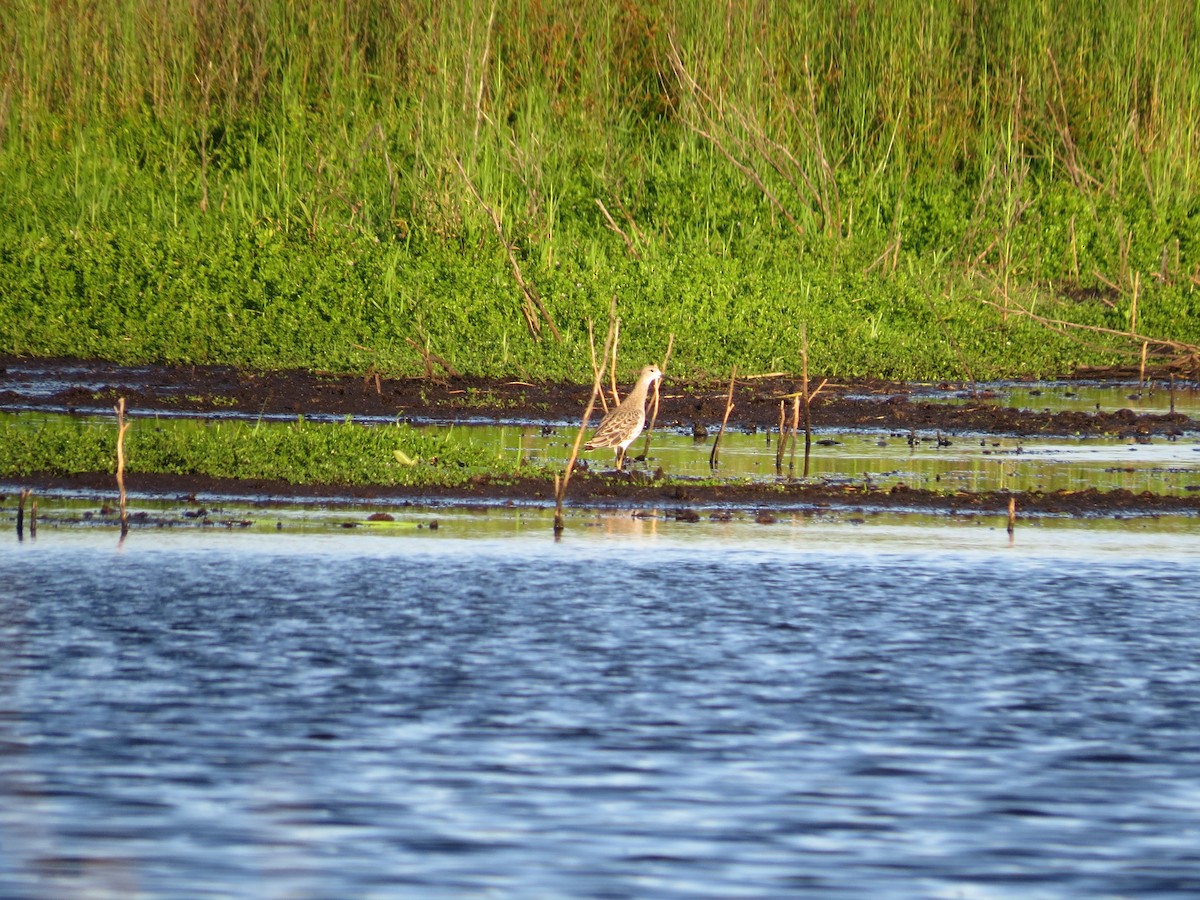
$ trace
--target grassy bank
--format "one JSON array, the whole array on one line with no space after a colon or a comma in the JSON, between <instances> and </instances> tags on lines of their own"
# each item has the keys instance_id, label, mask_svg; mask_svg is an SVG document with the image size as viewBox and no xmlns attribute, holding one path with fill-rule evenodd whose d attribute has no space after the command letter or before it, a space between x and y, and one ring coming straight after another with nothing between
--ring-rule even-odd
<instances>
[{"instance_id":1,"label":"grassy bank","mask_svg":"<svg viewBox=\"0 0 1200 900\"><path fill-rule=\"evenodd\" d=\"M519 461L494 455L449 431L431 435L404 425L365 427L349 421L338 424L299 421L287 424L138 419L131 424L126 440L126 470L130 473L158 473L252 480L279 480L295 484L408 486L465 484L472 476L516 474ZM0 415L0 477L26 477L32 474L69 475L98 472L116 473L116 421L52 416Z\"/></svg>"},{"instance_id":2,"label":"grassy bank","mask_svg":"<svg viewBox=\"0 0 1200 900\"><path fill-rule=\"evenodd\" d=\"M625 374L676 340L671 369L687 376L797 367L800 325L807 327L813 370L838 376L987 378L1125 361L1143 342L1105 332L1055 329L1025 314L1185 344L1200 344L1200 41L1194 5L1180 0L1131 5L1079 2L1068 16L1045 2L931 2L727 4L719 10L655 0L564 7L536 2L297 3L63 2L52 6L0 1L0 304L0 351L113 358L422 373L427 350L464 373L589 380L587 321L603 324L610 297L618 296ZM1150 353L1169 358L1181 348L1151 342Z\"/></svg>"}]
</instances>

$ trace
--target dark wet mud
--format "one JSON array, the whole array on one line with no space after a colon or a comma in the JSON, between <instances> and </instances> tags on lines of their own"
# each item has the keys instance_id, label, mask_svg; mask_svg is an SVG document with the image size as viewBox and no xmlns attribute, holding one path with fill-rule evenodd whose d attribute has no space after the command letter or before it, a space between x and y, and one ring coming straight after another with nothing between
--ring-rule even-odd
<instances>
[{"instance_id":1,"label":"dark wet mud","mask_svg":"<svg viewBox=\"0 0 1200 900\"><path fill-rule=\"evenodd\" d=\"M591 386L531 383L517 379L456 378L451 380L369 377L302 371L258 372L219 366L123 366L93 361L0 358L0 411L37 410L83 414L109 411L120 396L133 414L356 416L421 421L491 421L565 423L579 420ZM957 384L930 386L861 381L826 384L810 408L813 428L863 427L930 437L939 434L1114 436L1129 439L1178 436L1200 431L1200 422L1181 413L1140 414L1131 410L1038 412L1001 406L973 386ZM650 476L578 472L570 481L571 504L646 506L684 510L730 507L875 507L991 513L1006 509L1012 492L957 494L912 489L792 483L668 485ZM216 494L284 501L311 497L437 503L553 503L553 491L543 479L477 479L465 487L404 489L290 485L286 483L142 474L130 477L130 490L171 497ZM1022 512L1077 515L1200 513L1200 496L1171 497L1148 493L1085 490L1070 492L1022 492L1016 498ZM715 432L725 412L727 383L680 383L668 379L662 394L658 426ZM728 427L749 431L778 428L781 400L790 414L790 395L799 389L798 378L774 376L740 381ZM111 491L111 476L22 479L29 488ZM958 394L960 403L950 404L924 399L933 387Z\"/></svg>"}]
</instances>

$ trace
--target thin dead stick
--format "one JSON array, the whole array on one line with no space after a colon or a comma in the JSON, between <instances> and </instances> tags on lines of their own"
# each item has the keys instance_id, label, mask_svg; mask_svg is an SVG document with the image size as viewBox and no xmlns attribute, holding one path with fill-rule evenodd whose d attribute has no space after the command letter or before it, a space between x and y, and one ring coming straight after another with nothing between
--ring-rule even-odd
<instances>
[{"instance_id":1,"label":"thin dead stick","mask_svg":"<svg viewBox=\"0 0 1200 900\"><path fill-rule=\"evenodd\" d=\"M596 356L594 340L594 328L592 320L588 319L587 324L592 367L594 377L599 372L599 368ZM601 391L599 399L606 415L609 409L605 392Z\"/></svg>"},{"instance_id":2,"label":"thin dead stick","mask_svg":"<svg viewBox=\"0 0 1200 900\"><path fill-rule=\"evenodd\" d=\"M405 337L405 341L421 355L426 375L429 380L438 380L434 374L433 364L435 363L443 369L448 377L455 378L461 376L446 359L422 346L411 338Z\"/></svg>"},{"instance_id":3,"label":"thin dead stick","mask_svg":"<svg viewBox=\"0 0 1200 900\"><path fill-rule=\"evenodd\" d=\"M382 391L382 374L373 362L364 375L364 387L369 386L372 380L374 381L376 393L381 395Z\"/></svg>"},{"instance_id":4,"label":"thin dead stick","mask_svg":"<svg viewBox=\"0 0 1200 900\"><path fill-rule=\"evenodd\" d=\"M592 390L579 427L566 468L561 478L556 475L555 480L556 508L553 527L556 537L561 534L565 526L562 510L562 505L567 489L596 401L602 390L605 361L594 373ZM602 360L607 360L613 338L613 330L610 326L606 339Z\"/></svg>"},{"instance_id":5,"label":"thin dead stick","mask_svg":"<svg viewBox=\"0 0 1200 900\"><path fill-rule=\"evenodd\" d=\"M512 245L504 235L503 226L497 213L487 204L462 165L459 159L455 156L455 164L472 194L488 214L491 219L499 239L505 250L515 278L524 295L522 310L531 335L536 339L540 336L541 326L538 316L539 312L556 340L562 342L562 337L536 291L528 284L523 276Z\"/></svg>"},{"instance_id":6,"label":"thin dead stick","mask_svg":"<svg viewBox=\"0 0 1200 900\"><path fill-rule=\"evenodd\" d=\"M780 397L780 406L779 429L780 439L776 455L776 467L777 475L782 475L782 459L790 438L792 455L790 467L794 473L795 448L804 406L804 391L797 391ZM812 403L829 383L829 378L824 378L815 390L810 390L807 394L809 409ZM792 399L792 418L790 428L787 423L785 412L785 402ZM806 444L811 443L810 422L806 419Z\"/></svg>"},{"instance_id":7,"label":"thin dead stick","mask_svg":"<svg viewBox=\"0 0 1200 900\"><path fill-rule=\"evenodd\" d=\"M1016 521L1016 500L1015 496L1010 496L1008 506L1007 532L1011 540L1014 534Z\"/></svg>"},{"instance_id":8,"label":"thin dead stick","mask_svg":"<svg viewBox=\"0 0 1200 900\"><path fill-rule=\"evenodd\" d=\"M806 323L802 323L801 328L802 344L801 348L802 362L802 398L805 433L805 443L803 476L807 478L809 474L811 447L811 428L810 405L808 364L808 344Z\"/></svg>"},{"instance_id":9,"label":"thin dead stick","mask_svg":"<svg viewBox=\"0 0 1200 900\"><path fill-rule=\"evenodd\" d=\"M778 439L776 453L776 472L777 476L782 476L782 461L787 441L785 403L785 399L780 399L779 404Z\"/></svg>"},{"instance_id":10,"label":"thin dead stick","mask_svg":"<svg viewBox=\"0 0 1200 900\"><path fill-rule=\"evenodd\" d=\"M1130 334L1136 333L1137 327L1138 301L1139 297L1140 273L1135 272L1133 278L1131 306L1130 307Z\"/></svg>"},{"instance_id":11,"label":"thin dead stick","mask_svg":"<svg viewBox=\"0 0 1200 900\"><path fill-rule=\"evenodd\" d=\"M1148 345L1146 342L1143 342L1141 352L1141 356L1139 374L1139 390L1143 390L1146 382L1146 372Z\"/></svg>"},{"instance_id":12,"label":"thin dead stick","mask_svg":"<svg viewBox=\"0 0 1200 900\"><path fill-rule=\"evenodd\" d=\"M22 489L19 494L17 518L16 526L18 541L23 541L24 535L24 521L25 503L32 493L31 489Z\"/></svg>"},{"instance_id":13,"label":"thin dead stick","mask_svg":"<svg viewBox=\"0 0 1200 900\"><path fill-rule=\"evenodd\" d=\"M736 381L737 369L736 364L732 370L729 385L726 407L722 422L710 453L710 468L717 469L719 462L719 446L730 415L734 407L733 397Z\"/></svg>"},{"instance_id":14,"label":"thin dead stick","mask_svg":"<svg viewBox=\"0 0 1200 900\"><path fill-rule=\"evenodd\" d=\"M1073 329L1128 338L1137 341L1151 344L1157 347L1189 354L1200 354L1200 346L1163 338L1157 338L1133 332L1077 323L1041 316L1015 304L1009 311L1015 314L1021 315L1046 326L1062 330ZM1000 310L1000 305L985 299L981 301Z\"/></svg>"},{"instance_id":15,"label":"thin dead stick","mask_svg":"<svg viewBox=\"0 0 1200 900\"><path fill-rule=\"evenodd\" d=\"M649 455L651 435L654 429L659 410L660 398L660 384L665 377L669 361L673 348L674 335L670 332L667 347L662 363L659 368L663 376L654 382L654 392L650 418L643 447L642 458L648 459Z\"/></svg>"},{"instance_id":16,"label":"thin dead stick","mask_svg":"<svg viewBox=\"0 0 1200 900\"><path fill-rule=\"evenodd\" d=\"M716 135L689 119L684 121L695 133L709 141L723 156L752 182L769 202L789 223L798 234L804 234L804 229L764 182L752 163L737 158ZM710 107L717 106L712 98L686 68L678 47L670 34L668 34L669 50L668 54L669 62L679 84L693 98L696 108L714 131L716 126L722 125L708 111Z\"/></svg>"},{"instance_id":17,"label":"thin dead stick","mask_svg":"<svg viewBox=\"0 0 1200 900\"><path fill-rule=\"evenodd\" d=\"M31 538L36 539L37 535L37 526L38 504L36 496L32 498L31 505L30 532Z\"/></svg>"},{"instance_id":18,"label":"thin dead stick","mask_svg":"<svg viewBox=\"0 0 1200 900\"><path fill-rule=\"evenodd\" d=\"M607 227L621 237L627 247L627 251L633 259L640 259L638 251L629 237L617 224L602 201L596 197L595 202L603 214L607 222Z\"/></svg>"},{"instance_id":19,"label":"thin dead stick","mask_svg":"<svg viewBox=\"0 0 1200 900\"><path fill-rule=\"evenodd\" d=\"M802 394L799 391L792 396L793 401L792 406L792 414L790 426L790 439L789 479L794 477L796 447L797 437L799 430Z\"/></svg>"},{"instance_id":20,"label":"thin dead stick","mask_svg":"<svg viewBox=\"0 0 1200 900\"><path fill-rule=\"evenodd\" d=\"M1106 277L1097 268L1093 268L1093 276L1115 293L1119 294L1123 291L1116 283ZM1115 308L1115 305L1109 301L1103 301L1111 308Z\"/></svg>"},{"instance_id":21,"label":"thin dead stick","mask_svg":"<svg viewBox=\"0 0 1200 900\"><path fill-rule=\"evenodd\" d=\"M807 394L804 403L804 415L806 436L805 449L804 472L803 472L805 478L809 475L809 461L811 442L811 408L812 402L829 381L825 378L815 391Z\"/></svg>"},{"instance_id":22,"label":"thin dead stick","mask_svg":"<svg viewBox=\"0 0 1200 900\"><path fill-rule=\"evenodd\" d=\"M476 118L474 130L474 140L477 147L478 144L480 126L484 117L483 106L483 94L484 94L492 34L496 16L496 0L493 0L486 29L484 46L481 61L480 77L476 97Z\"/></svg>"},{"instance_id":23,"label":"thin dead stick","mask_svg":"<svg viewBox=\"0 0 1200 900\"><path fill-rule=\"evenodd\" d=\"M621 319L617 317L609 322L612 330L611 353L611 363L609 367L610 389L614 404L619 405L621 400L618 389L616 372Z\"/></svg>"},{"instance_id":24,"label":"thin dead stick","mask_svg":"<svg viewBox=\"0 0 1200 900\"><path fill-rule=\"evenodd\" d=\"M125 419L125 398L120 397L117 404L114 408L118 418L118 431L116 445L116 477L119 495L119 509L122 539L126 536L128 529L127 504L126 490L124 480L125 457L124 450L124 440L129 424Z\"/></svg>"}]
</instances>

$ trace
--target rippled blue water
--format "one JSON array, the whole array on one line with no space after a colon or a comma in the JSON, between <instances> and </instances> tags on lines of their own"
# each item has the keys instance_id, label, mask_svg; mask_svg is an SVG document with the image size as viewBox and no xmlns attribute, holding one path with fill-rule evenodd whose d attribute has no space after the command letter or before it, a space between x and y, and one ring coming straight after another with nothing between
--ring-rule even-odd
<instances>
[{"instance_id":1,"label":"rippled blue water","mask_svg":"<svg viewBox=\"0 0 1200 900\"><path fill-rule=\"evenodd\" d=\"M1200 551L1145 544L1110 553L960 549L951 541L871 544L870 537L805 543L635 541L596 535L473 540L427 534L419 537L134 536L118 554L107 536L44 535L36 545L0 545L0 896L377 897L1197 897L1200 885Z\"/></svg>"}]
</instances>

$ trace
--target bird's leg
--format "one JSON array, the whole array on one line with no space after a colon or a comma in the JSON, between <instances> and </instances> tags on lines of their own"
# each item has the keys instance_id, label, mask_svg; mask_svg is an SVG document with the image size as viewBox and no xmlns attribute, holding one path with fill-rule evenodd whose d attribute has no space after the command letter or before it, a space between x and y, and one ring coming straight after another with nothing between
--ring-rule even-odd
<instances>
[{"instance_id":1,"label":"bird's leg","mask_svg":"<svg viewBox=\"0 0 1200 900\"><path fill-rule=\"evenodd\" d=\"M625 454L624 448L618 447L616 451L616 469L619 473L623 470L623 466Z\"/></svg>"}]
</instances>

